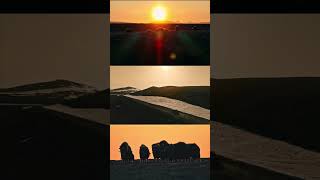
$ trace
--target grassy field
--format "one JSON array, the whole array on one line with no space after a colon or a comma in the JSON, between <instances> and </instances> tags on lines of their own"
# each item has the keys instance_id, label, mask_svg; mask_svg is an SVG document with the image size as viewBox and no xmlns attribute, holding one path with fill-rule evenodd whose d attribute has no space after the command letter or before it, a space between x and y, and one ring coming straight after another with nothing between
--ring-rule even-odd
<instances>
[{"instance_id":1,"label":"grassy field","mask_svg":"<svg viewBox=\"0 0 320 180\"><path fill-rule=\"evenodd\" d=\"M134 180L210 180L210 163L209 159L202 159L202 161L184 162L174 162L176 163L168 162L158 162L140 163L138 160L133 163L110 162L110 180L129 180L127 179Z\"/></svg>"},{"instance_id":2,"label":"grassy field","mask_svg":"<svg viewBox=\"0 0 320 180\"><path fill-rule=\"evenodd\" d=\"M116 24L112 24L111 27L110 41L111 45L111 64L114 65L210 65L210 25L201 25L205 27L202 29L198 24L199 30L180 30L178 31L172 30L172 27L164 27L162 31L155 30L158 29L149 25L129 24L120 25ZM175 54L175 58L169 57L173 53Z\"/></svg>"}]
</instances>

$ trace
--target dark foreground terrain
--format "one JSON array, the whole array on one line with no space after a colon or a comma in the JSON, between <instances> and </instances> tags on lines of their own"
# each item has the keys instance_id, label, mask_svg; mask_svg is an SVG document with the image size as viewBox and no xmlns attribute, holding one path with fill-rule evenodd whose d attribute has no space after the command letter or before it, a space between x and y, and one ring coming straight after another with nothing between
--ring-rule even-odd
<instances>
[{"instance_id":1,"label":"dark foreground terrain","mask_svg":"<svg viewBox=\"0 0 320 180\"><path fill-rule=\"evenodd\" d=\"M213 88L213 93L211 97L212 103L211 117L215 120L227 124L264 136L283 141L314 151L320 151L320 144L318 144L320 119L319 107L320 97L320 78L250 78L246 79L212 79L211 84Z\"/></svg>"},{"instance_id":2,"label":"dark foreground terrain","mask_svg":"<svg viewBox=\"0 0 320 180\"><path fill-rule=\"evenodd\" d=\"M197 117L164 107L154 105L130 98L125 96L111 95L110 98L111 109L110 118L111 124L127 124L131 123L136 124L190 124L196 124L198 123L203 124L208 123L208 120Z\"/></svg>"},{"instance_id":3,"label":"dark foreground terrain","mask_svg":"<svg viewBox=\"0 0 320 180\"><path fill-rule=\"evenodd\" d=\"M210 24L164 24L160 25L150 24L120 24L111 24L111 32L110 36L111 50L111 65L210 65ZM174 53L176 57L169 56Z\"/></svg>"},{"instance_id":4,"label":"dark foreground terrain","mask_svg":"<svg viewBox=\"0 0 320 180\"><path fill-rule=\"evenodd\" d=\"M3 179L83 179L104 180L108 179L107 169L109 149L108 146L109 135L109 130L107 126L91 122L86 120L47 110L39 106L16 106L0 105L1 132L4 139L1 144L2 154L1 160L4 167L1 177L7 177Z\"/></svg>"},{"instance_id":5,"label":"dark foreground terrain","mask_svg":"<svg viewBox=\"0 0 320 180\"><path fill-rule=\"evenodd\" d=\"M221 156L215 156L215 160L211 160L211 179L214 180L221 180L219 179L226 180L299 180L299 178L292 177L274 172L266 169L244 163L239 161L235 161L230 159L225 158Z\"/></svg>"},{"instance_id":6,"label":"dark foreground terrain","mask_svg":"<svg viewBox=\"0 0 320 180\"><path fill-rule=\"evenodd\" d=\"M129 180L127 179L134 180L206 180L210 179L210 163L209 159L202 159L201 161L181 162L169 162L155 161L151 160L147 163L141 163L138 159L134 162L128 163L130 162L124 163L117 161L110 161L110 180Z\"/></svg>"}]
</instances>

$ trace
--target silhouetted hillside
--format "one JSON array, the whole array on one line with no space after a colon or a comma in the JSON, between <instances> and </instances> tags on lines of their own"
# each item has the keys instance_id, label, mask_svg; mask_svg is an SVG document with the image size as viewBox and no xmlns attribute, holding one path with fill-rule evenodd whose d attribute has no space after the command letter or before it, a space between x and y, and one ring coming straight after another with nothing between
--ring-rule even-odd
<instances>
[{"instance_id":1,"label":"silhouetted hillside","mask_svg":"<svg viewBox=\"0 0 320 180\"><path fill-rule=\"evenodd\" d=\"M122 95L131 94L136 92L139 90L133 87L122 87L124 88L120 88L112 89L110 92L110 94L117 95L115 94Z\"/></svg>"},{"instance_id":2,"label":"silhouetted hillside","mask_svg":"<svg viewBox=\"0 0 320 180\"><path fill-rule=\"evenodd\" d=\"M185 31L190 30L194 30L194 27L197 27L197 30L203 30L210 31L210 24L208 23L189 24L173 23L154 24L134 23L120 23L122 22L117 23L113 22L112 24L111 22L110 31L113 32L124 32L129 29L133 30L131 31L133 32L137 32L146 31L147 29L151 30L155 30L160 27L165 28L169 30L175 30L178 25L180 29L178 30L183 30Z\"/></svg>"},{"instance_id":3,"label":"silhouetted hillside","mask_svg":"<svg viewBox=\"0 0 320 180\"><path fill-rule=\"evenodd\" d=\"M209 109L210 107L210 87L208 86L189 86L181 87L171 86L167 86L165 87L151 87L144 90L139 91L135 93L133 93L133 95L154 96L159 96L166 97L183 101L188 103L191 104L203 107Z\"/></svg>"},{"instance_id":4,"label":"silhouetted hillside","mask_svg":"<svg viewBox=\"0 0 320 180\"><path fill-rule=\"evenodd\" d=\"M0 89L0 92L17 92L36 91L45 90L50 89L52 89L63 90L58 88L78 88L83 90L84 91L93 91L94 89L94 88L89 86L77 83L71 81L58 79L53 81L44 82L29 84L20 86L12 87L13 88Z\"/></svg>"},{"instance_id":5,"label":"silhouetted hillside","mask_svg":"<svg viewBox=\"0 0 320 180\"><path fill-rule=\"evenodd\" d=\"M67 100L75 99L81 96L92 94L96 94L98 92L95 88L85 85L65 80L54 80L56 81L43 82L14 87L12 88L0 89L0 103L7 103L30 104L52 104L61 103Z\"/></svg>"},{"instance_id":6,"label":"silhouetted hillside","mask_svg":"<svg viewBox=\"0 0 320 180\"><path fill-rule=\"evenodd\" d=\"M320 101L320 78L245 78L243 79L211 79L212 88L213 93L211 97L212 103L211 117L215 120L241 128L261 135L285 141L306 148L320 151L320 145L317 141L319 135L319 123L320 115L318 106Z\"/></svg>"}]
</instances>

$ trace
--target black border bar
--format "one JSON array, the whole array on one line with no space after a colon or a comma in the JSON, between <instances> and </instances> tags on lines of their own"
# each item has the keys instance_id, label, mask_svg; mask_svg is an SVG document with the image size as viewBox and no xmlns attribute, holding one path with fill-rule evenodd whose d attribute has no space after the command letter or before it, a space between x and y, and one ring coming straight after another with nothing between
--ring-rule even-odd
<instances>
[{"instance_id":1,"label":"black border bar","mask_svg":"<svg viewBox=\"0 0 320 180\"><path fill-rule=\"evenodd\" d=\"M0 0L0 13L110 13L110 0ZM320 13L320 0L211 0L211 13Z\"/></svg>"},{"instance_id":2,"label":"black border bar","mask_svg":"<svg viewBox=\"0 0 320 180\"><path fill-rule=\"evenodd\" d=\"M110 0L2 0L0 3L0 13L110 13Z\"/></svg>"},{"instance_id":3,"label":"black border bar","mask_svg":"<svg viewBox=\"0 0 320 180\"><path fill-rule=\"evenodd\" d=\"M320 1L312 0L211 0L211 13L320 13Z\"/></svg>"}]
</instances>

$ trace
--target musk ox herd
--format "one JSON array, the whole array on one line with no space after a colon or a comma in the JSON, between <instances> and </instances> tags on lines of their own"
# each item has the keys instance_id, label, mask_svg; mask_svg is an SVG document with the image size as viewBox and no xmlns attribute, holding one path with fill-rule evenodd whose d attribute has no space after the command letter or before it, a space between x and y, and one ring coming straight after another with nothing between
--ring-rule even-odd
<instances>
[{"instance_id":1,"label":"musk ox herd","mask_svg":"<svg viewBox=\"0 0 320 180\"><path fill-rule=\"evenodd\" d=\"M179 142L175 144L170 144L166 141L164 140L158 143L152 144L152 152L154 159L167 160L173 161L174 160L179 160L196 159L200 159L200 150L199 146L193 143L194 144L187 144L183 142ZM121 159L125 161L132 161L134 160L134 156L132 152L131 148L127 142L123 142L120 147ZM139 155L141 160L148 160L151 153L146 145L142 144L140 147Z\"/></svg>"}]
</instances>

